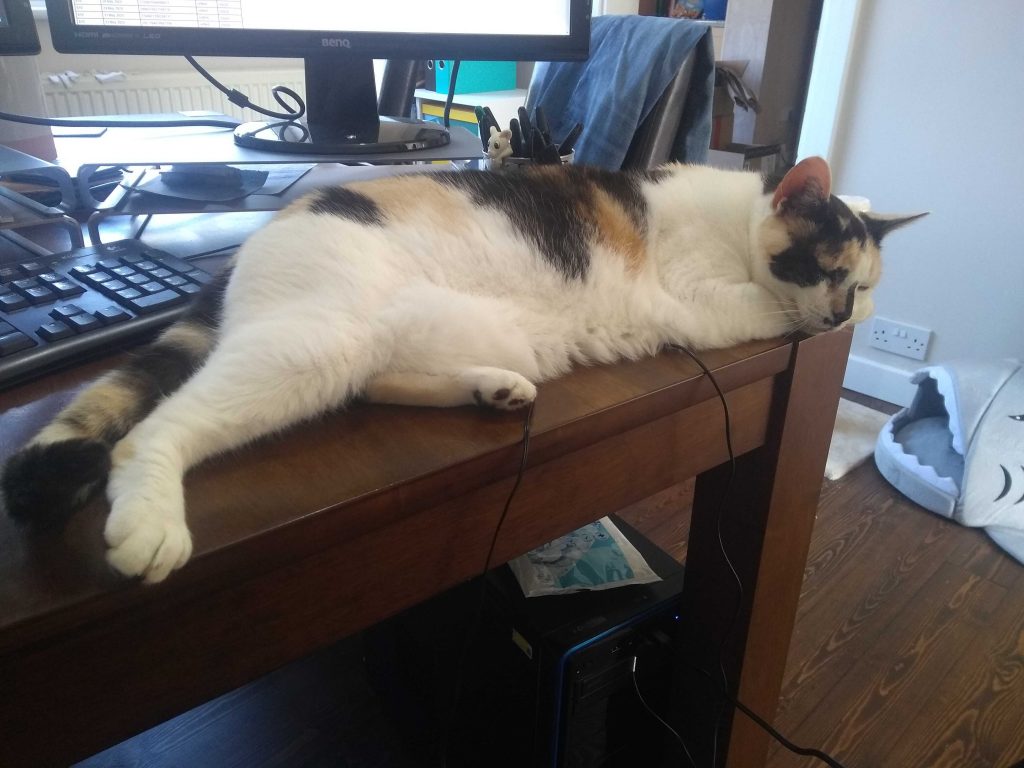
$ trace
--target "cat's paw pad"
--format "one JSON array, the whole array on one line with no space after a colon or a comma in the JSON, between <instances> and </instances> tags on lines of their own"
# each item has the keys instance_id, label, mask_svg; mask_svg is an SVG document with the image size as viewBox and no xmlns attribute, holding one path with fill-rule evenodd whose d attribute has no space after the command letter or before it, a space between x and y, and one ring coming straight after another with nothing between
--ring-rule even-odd
<instances>
[{"instance_id":1,"label":"cat's paw pad","mask_svg":"<svg viewBox=\"0 0 1024 768\"><path fill-rule=\"evenodd\" d=\"M535 400L537 392L536 387L524 377L516 372L499 369L483 369L475 372L472 383L473 397L479 405L504 410L513 410L527 406Z\"/></svg>"},{"instance_id":2,"label":"cat's paw pad","mask_svg":"<svg viewBox=\"0 0 1024 768\"><path fill-rule=\"evenodd\" d=\"M116 500L105 527L104 535L109 548L107 554L107 562L126 577L142 576L145 583L156 583L165 579L171 572L185 564L191 555L192 547L191 536L182 516L154 513L146 499L130 497Z\"/></svg>"}]
</instances>

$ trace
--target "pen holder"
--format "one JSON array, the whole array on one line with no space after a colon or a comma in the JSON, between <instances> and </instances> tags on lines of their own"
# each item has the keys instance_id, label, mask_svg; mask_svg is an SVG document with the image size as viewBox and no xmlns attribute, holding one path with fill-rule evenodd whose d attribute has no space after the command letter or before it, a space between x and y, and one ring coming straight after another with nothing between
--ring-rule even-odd
<instances>
[{"instance_id":1,"label":"pen holder","mask_svg":"<svg viewBox=\"0 0 1024 768\"><path fill-rule=\"evenodd\" d=\"M513 157L508 157L503 160L501 170L509 172L520 172L524 169L538 165L533 158ZM569 153L561 156L561 164L564 166L574 163L575 150L570 150Z\"/></svg>"}]
</instances>

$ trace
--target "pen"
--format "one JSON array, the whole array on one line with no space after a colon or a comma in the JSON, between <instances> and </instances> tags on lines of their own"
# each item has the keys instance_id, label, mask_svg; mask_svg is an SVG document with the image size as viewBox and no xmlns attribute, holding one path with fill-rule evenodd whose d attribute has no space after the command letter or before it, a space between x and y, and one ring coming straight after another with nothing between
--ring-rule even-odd
<instances>
[{"instance_id":1,"label":"pen","mask_svg":"<svg viewBox=\"0 0 1024 768\"><path fill-rule=\"evenodd\" d=\"M486 114L484 110L481 106L475 106L474 112L478 122L479 134L483 150L486 152L489 141L489 127L488 127Z\"/></svg>"},{"instance_id":2,"label":"pen","mask_svg":"<svg viewBox=\"0 0 1024 768\"><path fill-rule=\"evenodd\" d=\"M518 109L519 120L523 134L528 140L531 138L531 133L533 129L533 126L525 107L521 106Z\"/></svg>"},{"instance_id":3,"label":"pen","mask_svg":"<svg viewBox=\"0 0 1024 768\"><path fill-rule=\"evenodd\" d=\"M581 123L576 123L569 133L558 148L559 155L562 156L569 154L572 150L576 142L582 131L583 127Z\"/></svg>"},{"instance_id":4,"label":"pen","mask_svg":"<svg viewBox=\"0 0 1024 768\"><path fill-rule=\"evenodd\" d=\"M513 152L513 157L525 157L524 150L524 139L521 127L519 121L515 118L510 119L510 127L511 135L510 142Z\"/></svg>"},{"instance_id":5,"label":"pen","mask_svg":"<svg viewBox=\"0 0 1024 768\"><path fill-rule=\"evenodd\" d=\"M542 107L538 105L535 110L535 123L538 130L545 141L550 141L550 131L546 115Z\"/></svg>"},{"instance_id":6,"label":"pen","mask_svg":"<svg viewBox=\"0 0 1024 768\"><path fill-rule=\"evenodd\" d=\"M502 130L500 125L494 116L490 108L484 105L483 110L485 117L489 124L494 126L499 132ZM489 135L489 128L488 133Z\"/></svg>"}]
</instances>

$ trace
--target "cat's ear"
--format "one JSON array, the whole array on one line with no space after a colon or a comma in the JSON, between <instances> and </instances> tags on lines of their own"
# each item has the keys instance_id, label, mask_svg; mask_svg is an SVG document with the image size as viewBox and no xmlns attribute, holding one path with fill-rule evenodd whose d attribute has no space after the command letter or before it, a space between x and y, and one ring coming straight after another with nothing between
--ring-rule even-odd
<instances>
[{"instance_id":1,"label":"cat's ear","mask_svg":"<svg viewBox=\"0 0 1024 768\"><path fill-rule=\"evenodd\" d=\"M813 156L804 159L787 172L776 188L772 200L772 208L784 212L791 211L795 212L811 209L828 200L831 192L831 171L826 161L822 157Z\"/></svg>"},{"instance_id":2,"label":"cat's ear","mask_svg":"<svg viewBox=\"0 0 1024 768\"><path fill-rule=\"evenodd\" d=\"M883 237L893 230L903 226L924 216L928 215L928 212L906 215L891 215L863 212L860 216L875 244L880 243Z\"/></svg>"}]
</instances>

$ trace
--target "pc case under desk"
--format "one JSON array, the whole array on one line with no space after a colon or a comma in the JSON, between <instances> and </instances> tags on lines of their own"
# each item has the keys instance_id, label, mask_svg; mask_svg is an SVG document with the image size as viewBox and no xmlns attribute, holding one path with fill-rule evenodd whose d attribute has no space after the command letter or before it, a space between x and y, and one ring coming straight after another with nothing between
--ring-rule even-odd
<instances>
[{"instance_id":1,"label":"pc case under desk","mask_svg":"<svg viewBox=\"0 0 1024 768\"><path fill-rule=\"evenodd\" d=\"M462 691L448 744L448 765L452 768L522 768L632 768L658 765L670 747L663 727L644 710L634 691L631 670L633 656L638 657L637 678L647 703L658 713L667 713L672 645L680 621L679 606L683 577L682 566L618 518L614 520L663 581L567 595L526 598L507 565L491 571L486 578L483 621L463 664ZM365 645L368 674L399 730L405 733L414 751L438 760L438 738L447 725L461 652L481 599L481 580L475 580L368 631Z\"/></svg>"}]
</instances>

